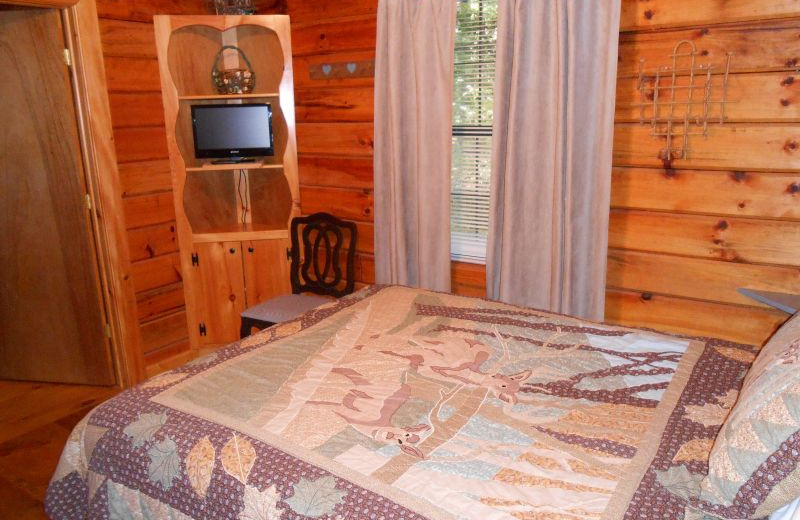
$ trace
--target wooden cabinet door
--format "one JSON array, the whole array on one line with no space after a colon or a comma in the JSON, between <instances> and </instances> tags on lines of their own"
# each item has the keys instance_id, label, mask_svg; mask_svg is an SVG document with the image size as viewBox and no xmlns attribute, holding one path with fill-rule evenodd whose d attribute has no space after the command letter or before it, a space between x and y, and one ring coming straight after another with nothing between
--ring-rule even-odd
<instances>
[{"instance_id":1,"label":"wooden cabinet door","mask_svg":"<svg viewBox=\"0 0 800 520\"><path fill-rule=\"evenodd\" d=\"M243 242L244 250L244 265L247 305L249 307L276 296L291 293L291 288L289 272L290 262L287 256L287 249L291 247L290 239L274 239Z\"/></svg>"},{"instance_id":2,"label":"wooden cabinet door","mask_svg":"<svg viewBox=\"0 0 800 520\"><path fill-rule=\"evenodd\" d=\"M105 332L106 321L85 181L71 83L63 52L65 44L60 12L55 9L14 8L0 11L0 109L3 119L0 141L0 378L109 385L115 382L109 345Z\"/></svg>"},{"instance_id":3,"label":"wooden cabinet door","mask_svg":"<svg viewBox=\"0 0 800 520\"><path fill-rule=\"evenodd\" d=\"M195 262L192 267L191 280L185 280L186 297L192 299L194 311L191 316L189 326L195 328L192 332L198 339L198 345L226 344L239 339L240 321L240 313L245 307L245 297L241 242L198 243L194 245Z\"/></svg>"}]
</instances>

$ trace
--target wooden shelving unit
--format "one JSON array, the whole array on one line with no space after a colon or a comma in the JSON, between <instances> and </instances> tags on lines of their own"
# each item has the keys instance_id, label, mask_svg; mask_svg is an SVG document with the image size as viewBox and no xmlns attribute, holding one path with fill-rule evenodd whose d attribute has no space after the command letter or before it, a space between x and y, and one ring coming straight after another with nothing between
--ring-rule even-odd
<instances>
[{"instance_id":1,"label":"wooden shelving unit","mask_svg":"<svg viewBox=\"0 0 800 520\"><path fill-rule=\"evenodd\" d=\"M238 339L240 311L275 295L291 293L286 250L289 246L288 222L300 212L297 166L293 84L288 16L155 16L155 27L176 212L177 230L191 344L194 348L225 344ZM213 164L195 157L191 120L191 106L205 104L245 104L249 102L271 103L275 154L249 163L231 164ZM254 93L224 96L217 93L210 77L211 66L218 51L223 45L236 45L249 57L256 78ZM232 53L224 57L224 67L237 67L239 57Z\"/></svg>"},{"instance_id":2,"label":"wooden shelving unit","mask_svg":"<svg viewBox=\"0 0 800 520\"><path fill-rule=\"evenodd\" d=\"M255 94L237 94L233 95L227 94L223 95L217 94L186 95L178 96L178 100L220 100L243 99L249 99L266 98L279 97L279 93L269 93L261 94L257 93Z\"/></svg>"}]
</instances>

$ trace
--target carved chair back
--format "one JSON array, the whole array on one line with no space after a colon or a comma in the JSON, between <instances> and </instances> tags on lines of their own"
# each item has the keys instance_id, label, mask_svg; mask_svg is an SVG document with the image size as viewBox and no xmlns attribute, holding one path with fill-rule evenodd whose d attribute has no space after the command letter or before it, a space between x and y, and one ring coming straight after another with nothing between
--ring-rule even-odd
<instances>
[{"instance_id":1,"label":"carved chair back","mask_svg":"<svg viewBox=\"0 0 800 520\"><path fill-rule=\"evenodd\" d=\"M294 218L291 223L291 283L293 293L309 292L321 295L341 297L354 292L354 268L357 228L353 222L345 221L327 213L321 212L308 216ZM343 258L345 264L343 273L341 262Z\"/></svg>"}]
</instances>

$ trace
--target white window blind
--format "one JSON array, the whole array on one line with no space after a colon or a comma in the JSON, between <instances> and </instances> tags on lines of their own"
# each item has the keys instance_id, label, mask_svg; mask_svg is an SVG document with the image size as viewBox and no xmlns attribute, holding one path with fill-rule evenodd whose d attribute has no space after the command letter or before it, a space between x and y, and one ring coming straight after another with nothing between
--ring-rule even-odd
<instances>
[{"instance_id":1,"label":"white window blind","mask_svg":"<svg viewBox=\"0 0 800 520\"><path fill-rule=\"evenodd\" d=\"M476 263L485 263L489 210L492 134L492 110L495 75L497 0L456 0L458 4L455 47L453 114L451 190L451 257L455 260Z\"/></svg>"}]
</instances>

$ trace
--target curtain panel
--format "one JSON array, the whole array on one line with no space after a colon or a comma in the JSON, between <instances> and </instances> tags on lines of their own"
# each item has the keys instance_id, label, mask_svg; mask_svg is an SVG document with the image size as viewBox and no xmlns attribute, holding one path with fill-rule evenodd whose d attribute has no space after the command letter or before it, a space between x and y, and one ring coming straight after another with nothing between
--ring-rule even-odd
<instances>
[{"instance_id":1,"label":"curtain panel","mask_svg":"<svg viewBox=\"0 0 800 520\"><path fill-rule=\"evenodd\" d=\"M447 0L379 0L375 79L374 178L376 281L444 291L450 291L450 201L451 123L456 2Z\"/></svg>"},{"instance_id":2,"label":"curtain panel","mask_svg":"<svg viewBox=\"0 0 800 520\"><path fill-rule=\"evenodd\" d=\"M499 0L497 66L494 107L494 136L490 220L487 253L487 296L507 302L598 320L603 319L606 275L612 144L620 0Z\"/></svg>"}]
</instances>

